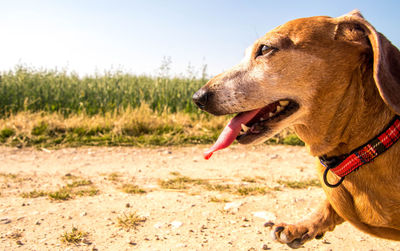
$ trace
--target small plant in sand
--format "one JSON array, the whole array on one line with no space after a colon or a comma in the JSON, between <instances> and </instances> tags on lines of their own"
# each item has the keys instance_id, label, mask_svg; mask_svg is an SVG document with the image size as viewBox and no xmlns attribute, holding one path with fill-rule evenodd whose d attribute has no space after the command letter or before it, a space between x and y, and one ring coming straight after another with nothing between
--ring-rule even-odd
<instances>
[{"instance_id":1,"label":"small plant in sand","mask_svg":"<svg viewBox=\"0 0 400 251\"><path fill-rule=\"evenodd\" d=\"M73 227L71 231L63 233L60 238L63 243L72 244L78 245L79 244L83 242L87 242L86 238L88 237L88 233L80 230L78 228L74 227Z\"/></svg>"},{"instance_id":2,"label":"small plant in sand","mask_svg":"<svg viewBox=\"0 0 400 251\"><path fill-rule=\"evenodd\" d=\"M263 186L237 186L235 190L238 194L243 196L252 195L263 195L267 193L270 189L270 188Z\"/></svg>"},{"instance_id":3,"label":"small plant in sand","mask_svg":"<svg viewBox=\"0 0 400 251\"><path fill-rule=\"evenodd\" d=\"M72 196L69 189L63 188L62 188L58 190L53 192L48 193L49 198L53 200L61 200L63 201L68 200L72 198Z\"/></svg>"},{"instance_id":4,"label":"small plant in sand","mask_svg":"<svg viewBox=\"0 0 400 251\"><path fill-rule=\"evenodd\" d=\"M232 191L232 188L233 186L229 184L214 184L210 183L205 186L207 190L211 191L228 192Z\"/></svg>"},{"instance_id":5,"label":"small plant in sand","mask_svg":"<svg viewBox=\"0 0 400 251\"><path fill-rule=\"evenodd\" d=\"M96 187L92 186L91 187L80 189L73 191L73 195L82 196L94 196L98 194L99 194L99 190Z\"/></svg>"},{"instance_id":6,"label":"small plant in sand","mask_svg":"<svg viewBox=\"0 0 400 251\"><path fill-rule=\"evenodd\" d=\"M34 191L26 192L22 193L21 196L21 197L26 198L33 198L44 197L48 195L48 193L44 191L36 190L32 190Z\"/></svg>"},{"instance_id":7,"label":"small plant in sand","mask_svg":"<svg viewBox=\"0 0 400 251\"><path fill-rule=\"evenodd\" d=\"M287 187L294 189L305 189L309 187L319 187L321 186L319 180L317 179L309 179L311 180L297 181L293 181L279 180L278 183Z\"/></svg>"},{"instance_id":8,"label":"small plant in sand","mask_svg":"<svg viewBox=\"0 0 400 251\"><path fill-rule=\"evenodd\" d=\"M115 181L119 181L119 180L121 176L121 174L117 172L112 172L114 173L110 173L108 176L108 180Z\"/></svg>"},{"instance_id":9,"label":"small plant in sand","mask_svg":"<svg viewBox=\"0 0 400 251\"><path fill-rule=\"evenodd\" d=\"M128 230L132 229L136 229L142 223L146 221L146 218L138 215L136 212L132 212L134 213L127 213L129 214L123 213L121 216L117 217L117 225L123 228Z\"/></svg>"},{"instance_id":10,"label":"small plant in sand","mask_svg":"<svg viewBox=\"0 0 400 251\"><path fill-rule=\"evenodd\" d=\"M209 184L207 180L201 179L194 179L186 176L182 176L179 172L172 172L169 174L176 176L176 177L169 179L164 180L160 180L159 183L160 187L164 189L178 189L176 190L188 189L190 185L207 185Z\"/></svg>"},{"instance_id":11,"label":"small plant in sand","mask_svg":"<svg viewBox=\"0 0 400 251\"><path fill-rule=\"evenodd\" d=\"M122 191L126 193L133 194L143 194L147 192L145 190L140 188L139 186L131 184L123 184L121 188Z\"/></svg>"},{"instance_id":12,"label":"small plant in sand","mask_svg":"<svg viewBox=\"0 0 400 251\"><path fill-rule=\"evenodd\" d=\"M6 173L0 173L0 177L3 177L5 179L16 179L18 176L16 174Z\"/></svg>"},{"instance_id":13,"label":"small plant in sand","mask_svg":"<svg viewBox=\"0 0 400 251\"><path fill-rule=\"evenodd\" d=\"M94 186L92 181L85 179L75 179L74 177L73 182L69 183L55 191L45 191L35 190L28 192L21 193L21 197L26 198L36 198L40 197L47 196L52 200L59 201L63 201L67 200L72 199L76 196L93 196L98 194L99 190Z\"/></svg>"},{"instance_id":14,"label":"small plant in sand","mask_svg":"<svg viewBox=\"0 0 400 251\"><path fill-rule=\"evenodd\" d=\"M242 196L257 195L263 195L267 193L272 189L266 186L262 186L250 185L252 186L238 184L240 185L224 184L216 184L208 183L205 187L207 190L212 191L217 191L226 193L237 194Z\"/></svg>"},{"instance_id":15,"label":"small plant in sand","mask_svg":"<svg viewBox=\"0 0 400 251\"><path fill-rule=\"evenodd\" d=\"M93 184L91 180L81 179L83 180L76 180L71 183L67 184L66 186L69 188L73 188L82 186L86 186L91 185Z\"/></svg>"},{"instance_id":16,"label":"small plant in sand","mask_svg":"<svg viewBox=\"0 0 400 251\"><path fill-rule=\"evenodd\" d=\"M220 198L215 196L211 196L213 197L210 197L209 202L221 203L225 203L230 202L230 200L226 198Z\"/></svg>"},{"instance_id":17,"label":"small plant in sand","mask_svg":"<svg viewBox=\"0 0 400 251\"><path fill-rule=\"evenodd\" d=\"M242 178L243 183L244 182L251 183L255 183L258 181L254 178L249 177L246 177Z\"/></svg>"}]
</instances>

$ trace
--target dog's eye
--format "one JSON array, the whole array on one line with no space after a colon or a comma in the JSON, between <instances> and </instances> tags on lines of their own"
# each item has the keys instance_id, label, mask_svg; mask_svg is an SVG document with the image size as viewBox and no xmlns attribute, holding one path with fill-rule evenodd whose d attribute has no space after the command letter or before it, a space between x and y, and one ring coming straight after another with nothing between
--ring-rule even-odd
<instances>
[{"instance_id":1,"label":"dog's eye","mask_svg":"<svg viewBox=\"0 0 400 251\"><path fill-rule=\"evenodd\" d=\"M257 56L261 56L266 55L274 51L275 49L276 51L276 48L268 46L269 45L262 45L260 48Z\"/></svg>"}]
</instances>

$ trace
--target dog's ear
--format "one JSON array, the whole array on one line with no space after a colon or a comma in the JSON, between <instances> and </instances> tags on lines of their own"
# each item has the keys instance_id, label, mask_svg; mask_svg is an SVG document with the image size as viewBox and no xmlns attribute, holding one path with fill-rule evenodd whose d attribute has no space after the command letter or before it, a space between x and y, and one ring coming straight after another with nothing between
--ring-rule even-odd
<instances>
[{"instance_id":1,"label":"dog's ear","mask_svg":"<svg viewBox=\"0 0 400 251\"><path fill-rule=\"evenodd\" d=\"M335 39L343 39L358 44L363 47L368 47L369 50L372 50L373 56L373 74L376 85L383 100L395 113L400 114L400 51L383 35L375 30L375 29L370 23L365 20L359 11L353 11L348 14L338 18L338 24L336 30Z\"/></svg>"}]
</instances>

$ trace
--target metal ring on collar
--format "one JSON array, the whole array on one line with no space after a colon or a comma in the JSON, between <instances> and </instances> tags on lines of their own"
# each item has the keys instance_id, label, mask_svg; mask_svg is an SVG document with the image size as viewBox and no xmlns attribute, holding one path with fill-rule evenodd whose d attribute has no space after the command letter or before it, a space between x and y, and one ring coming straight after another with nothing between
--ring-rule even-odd
<instances>
[{"instance_id":1,"label":"metal ring on collar","mask_svg":"<svg viewBox=\"0 0 400 251\"><path fill-rule=\"evenodd\" d=\"M341 177L339 181L335 184L330 184L327 179L327 174L330 169L331 168L326 167L325 172L324 170L323 178L325 185L331 188L335 188L339 186L343 181L345 177Z\"/></svg>"}]
</instances>

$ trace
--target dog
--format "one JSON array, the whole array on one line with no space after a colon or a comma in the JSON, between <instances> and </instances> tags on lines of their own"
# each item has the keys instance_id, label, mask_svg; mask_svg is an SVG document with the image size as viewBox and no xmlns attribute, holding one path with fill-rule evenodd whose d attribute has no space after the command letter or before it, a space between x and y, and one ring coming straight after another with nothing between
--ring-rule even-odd
<instances>
[{"instance_id":1,"label":"dog","mask_svg":"<svg viewBox=\"0 0 400 251\"><path fill-rule=\"evenodd\" d=\"M194 102L203 110L215 115L238 114L227 125L216 142L205 154L206 159L214 152L228 146L235 140L243 144L263 142L287 127L292 127L305 144L311 155L316 156L318 175L327 198L310 217L295 224L275 224L270 222L272 238L295 249L312 239L321 237L328 231L333 231L336 225L347 221L360 230L377 237L400 241L400 142L394 142L399 138L400 90L400 52L385 36L376 31L357 9L347 14L336 18L321 16L297 19L279 26L257 40L246 51L244 59L236 66L210 80L193 95ZM350 164L352 170L342 169Z\"/></svg>"}]
</instances>

